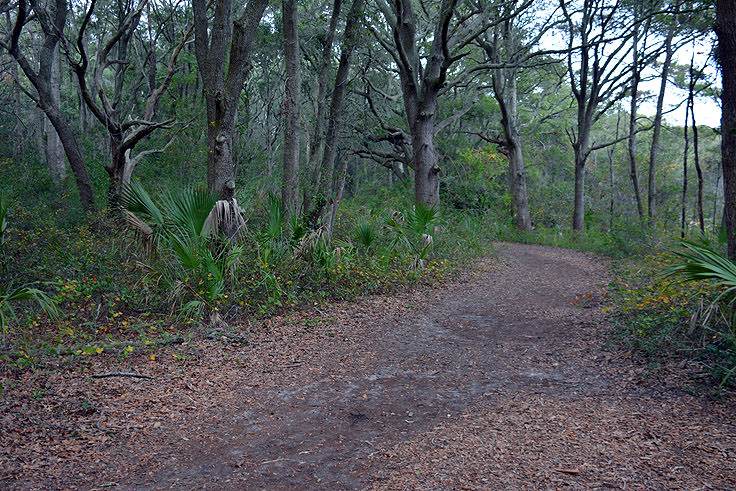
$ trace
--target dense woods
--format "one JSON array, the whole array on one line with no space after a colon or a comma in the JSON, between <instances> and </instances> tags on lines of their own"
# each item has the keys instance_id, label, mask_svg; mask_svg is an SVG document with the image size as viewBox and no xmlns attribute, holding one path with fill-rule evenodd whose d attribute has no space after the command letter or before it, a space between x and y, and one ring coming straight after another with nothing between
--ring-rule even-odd
<instances>
[{"instance_id":1,"label":"dense woods","mask_svg":"<svg viewBox=\"0 0 736 491\"><path fill-rule=\"evenodd\" d=\"M704 127L697 143L684 150L698 129L698 110L706 99L715 102L714 9L708 4L678 1L615 2L407 2L286 2L208 3L105 2L75 3L3 2L3 170L8 177L24 168L34 169L34 180L48 180L59 192L68 189L62 148L74 176L78 198L66 201L69 208L109 208L132 178L155 191L197 182L205 169L207 189L226 200L238 196L242 186L281 191L282 208L290 214L323 216L344 197L390 183L412 181L416 203L460 208L497 207L500 215L512 215L518 228L566 225L568 215L575 230L583 230L586 217L606 223L613 203L613 221L629 222L632 217L674 228L682 207L688 229L706 201L719 210L718 133ZM683 177L673 169L697 151L701 200L687 194L677 203ZM154 179L155 168L175 164L182 151L188 156L174 178ZM684 139L673 122L682 122L682 106L692 107L692 131ZM494 190L488 179L504 159L509 172L490 178L504 184ZM107 194L99 191L104 181L96 177L100 167L107 172ZM598 162L607 159L612 146L611 170ZM615 197L605 192L617 180ZM207 165L198 162L197 154L206 154Z\"/></svg>"},{"instance_id":2,"label":"dense woods","mask_svg":"<svg viewBox=\"0 0 736 491\"><path fill-rule=\"evenodd\" d=\"M728 131L722 134L715 116L722 96L718 76L730 77L731 9L723 7L718 25L713 4L687 0L605 1L462 0L228 1L93 0L89 2L2 0L0 35L0 172L3 201L2 304L4 338L34 337L15 310L20 304L42 329L62 326L77 315L108 333L119 315L155 315L162 323L172 311L185 323L216 325L326 300L389 290L415 281L437 281L496 239L532 240L583 247L619 256L669 246L678 236L721 235L734 255L734 206L726 206L734 184ZM56 339L66 349L79 340L76 332ZM9 300L20 287L35 304ZM733 103L723 91L724 119ZM84 334L86 350L100 337Z\"/></svg>"}]
</instances>

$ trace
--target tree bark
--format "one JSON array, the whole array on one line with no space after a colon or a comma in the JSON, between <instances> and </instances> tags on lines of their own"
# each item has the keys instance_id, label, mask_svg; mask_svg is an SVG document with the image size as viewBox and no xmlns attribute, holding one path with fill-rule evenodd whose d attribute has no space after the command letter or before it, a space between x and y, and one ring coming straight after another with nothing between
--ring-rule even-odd
<instances>
[{"instance_id":1,"label":"tree bark","mask_svg":"<svg viewBox=\"0 0 736 491\"><path fill-rule=\"evenodd\" d=\"M661 132L663 113L664 101L668 77L672 59L674 52L672 45L674 35L678 22L678 14L675 13L668 30L665 42L665 59L662 66L660 87L657 101L656 112L653 124L653 129L652 140L650 150L648 184L648 206L647 208L648 216L651 222L655 221L656 199L656 175L660 136Z\"/></svg>"},{"instance_id":2,"label":"tree bark","mask_svg":"<svg viewBox=\"0 0 736 491\"><path fill-rule=\"evenodd\" d=\"M53 182L58 185L66 178L66 162L64 154L64 150L59 136L47 118L46 131L46 155L49 171ZM60 56L58 42L53 51L48 83L52 99L50 103L55 106L60 107Z\"/></svg>"},{"instance_id":3,"label":"tree bark","mask_svg":"<svg viewBox=\"0 0 736 491\"><path fill-rule=\"evenodd\" d=\"M287 217L298 213L299 179L300 122L301 104L300 92L301 86L301 80L299 67L300 59L300 50L298 38L297 15L297 8L295 0L282 0L285 69L286 75L284 108L285 116L283 173L282 188L282 208Z\"/></svg>"},{"instance_id":4,"label":"tree bark","mask_svg":"<svg viewBox=\"0 0 736 491\"><path fill-rule=\"evenodd\" d=\"M684 145L683 162L683 180L681 198L681 222L680 226L681 230L680 233L681 239L685 237L687 232L686 213L687 204L688 172L687 166L689 146L688 127L688 121L691 101L689 97L686 106L685 122L683 126Z\"/></svg>"},{"instance_id":5,"label":"tree bark","mask_svg":"<svg viewBox=\"0 0 736 491\"><path fill-rule=\"evenodd\" d=\"M584 227L585 211L584 201L585 173L586 156L582 150L575 149L575 170L574 193L574 199L573 222L572 227L574 231L582 231Z\"/></svg>"},{"instance_id":6,"label":"tree bark","mask_svg":"<svg viewBox=\"0 0 736 491\"><path fill-rule=\"evenodd\" d=\"M227 0L215 0L214 16L211 27L208 20L207 5L206 0L193 0L195 39L195 50L199 71L202 77L207 116L207 142L208 150L207 179L208 189L222 199L231 200L235 197L235 177L233 164L232 145L238 99L250 67L250 57L252 42L265 9L269 0L249 0L241 17L234 22L231 21L231 2ZM227 66L227 76L225 76L225 62L228 45L230 53Z\"/></svg>"},{"instance_id":7,"label":"tree bark","mask_svg":"<svg viewBox=\"0 0 736 491\"><path fill-rule=\"evenodd\" d=\"M695 73L693 64L695 59L691 60L690 73L689 95L690 105L690 112L693 136L694 163L696 171L698 183L697 202L697 208L700 232L705 232L704 225L703 196L703 174L699 158L699 152L698 131L694 111L694 92L695 86L700 75ZM685 124L687 125L687 120Z\"/></svg>"},{"instance_id":8,"label":"tree bark","mask_svg":"<svg viewBox=\"0 0 736 491\"><path fill-rule=\"evenodd\" d=\"M632 40L633 46L632 54L633 58L632 65L631 96L630 107L629 130L628 146L627 147L629 159L629 172L637 205L637 210L640 220L644 215L643 204L640 190L636 160L636 151L637 147L636 134L637 132L636 123L638 107L638 89L641 73L638 47L639 39L639 26L634 27ZM636 12L639 7L635 6Z\"/></svg>"}]
</instances>

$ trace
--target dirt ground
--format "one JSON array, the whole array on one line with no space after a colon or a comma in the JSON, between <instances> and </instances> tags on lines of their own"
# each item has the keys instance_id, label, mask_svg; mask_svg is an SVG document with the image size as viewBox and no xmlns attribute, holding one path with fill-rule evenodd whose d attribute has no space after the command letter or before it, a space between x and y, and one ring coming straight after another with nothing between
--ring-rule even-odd
<instances>
[{"instance_id":1,"label":"dirt ground","mask_svg":"<svg viewBox=\"0 0 736 491\"><path fill-rule=\"evenodd\" d=\"M196 339L147 355L122 359L100 356L84 369L64 369L31 374L2 373L4 392L0 399L0 487L14 489L458 489L736 489L736 401L728 397L715 401L680 390L677 379L655 379L625 351L603 349L609 328L603 318L607 263L598 257L574 251L529 245L499 244L499 257L486 259L454 281L437 288L422 288L391 297L370 297L353 304L339 304L246 326L248 344ZM115 377L92 379L89 374L128 370L157 378Z\"/></svg>"}]
</instances>

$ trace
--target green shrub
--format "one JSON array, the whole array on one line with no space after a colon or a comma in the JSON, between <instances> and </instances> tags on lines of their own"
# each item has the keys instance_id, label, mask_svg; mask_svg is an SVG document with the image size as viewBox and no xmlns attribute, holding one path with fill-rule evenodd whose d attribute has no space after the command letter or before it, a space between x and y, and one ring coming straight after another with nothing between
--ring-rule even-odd
<instances>
[{"instance_id":1,"label":"green shrub","mask_svg":"<svg viewBox=\"0 0 736 491\"><path fill-rule=\"evenodd\" d=\"M652 361L673 360L689 360L706 369L720 386L734 385L733 374L736 369L736 335L732 314L734 265L709 245L684 240L682 248L670 252L657 254L636 262L634 267L628 270L618 270L616 280L609 286L616 309L612 319L616 326L616 337L620 342L634 347Z\"/></svg>"},{"instance_id":2,"label":"green shrub","mask_svg":"<svg viewBox=\"0 0 736 491\"><path fill-rule=\"evenodd\" d=\"M222 227L229 228L226 223L231 220L238 221L232 216L239 214L238 210L231 210L228 202L219 201L204 189L190 189L166 194L157 204L139 183L132 183L124 192L121 200L127 224L138 234L144 247L157 260L147 262L146 272L160 279L171 293L172 301L180 306L184 315L201 317L205 312L212 313L217 310L215 304L223 294L226 280L232 273L243 253L243 246L221 238L218 229Z\"/></svg>"}]
</instances>

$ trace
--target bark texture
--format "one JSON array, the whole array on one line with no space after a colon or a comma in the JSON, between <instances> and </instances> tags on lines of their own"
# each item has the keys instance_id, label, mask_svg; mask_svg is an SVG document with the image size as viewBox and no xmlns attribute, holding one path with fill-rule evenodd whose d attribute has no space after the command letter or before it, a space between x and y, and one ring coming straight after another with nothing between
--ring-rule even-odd
<instances>
[{"instance_id":1,"label":"bark texture","mask_svg":"<svg viewBox=\"0 0 736 491\"><path fill-rule=\"evenodd\" d=\"M54 183L58 185L66 178L66 162L63 147L59 136L50 121L46 119L46 153L47 163L51 177ZM52 99L51 104L60 108L60 56L58 42L56 46L53 50L48 83Z\"/></svg>"},{"instance_id":2,"label":"bark texture","mask_svg":"<svg viewBox=\"0 0 736 491\"><path fill-rule=\"evenodd\" d=\"M235 194L235 175L233 163L232 145L238 100L250 66L250 55L253 41L268 0L249 0L242 16L233 22L231 1L225 0L215 0L212 23L209 22L207 4L206 0L193 0L195 40L195 51L204 89L207 117L207 144L208 148L207 177L208 189L222 199L231 200ZM229 47L229 55L226 72L225 59Z\"/></svg>"},{"instance_id":3,"label":"bark texture","mask_svg":"<svg viewBox=\"0 0 736 491\"><path fill-rule=\"evenodd\" d=\"M295 0L283 0L282 5L285 69L286 75L284 109L285 117L283 174L282 189L282 208L288 217L297 213L299 190L299 172L300 128L301 99L300 94L301 84L300 67L300 52L297 22L297 8Z\"/></svg>"}]
</instances>

